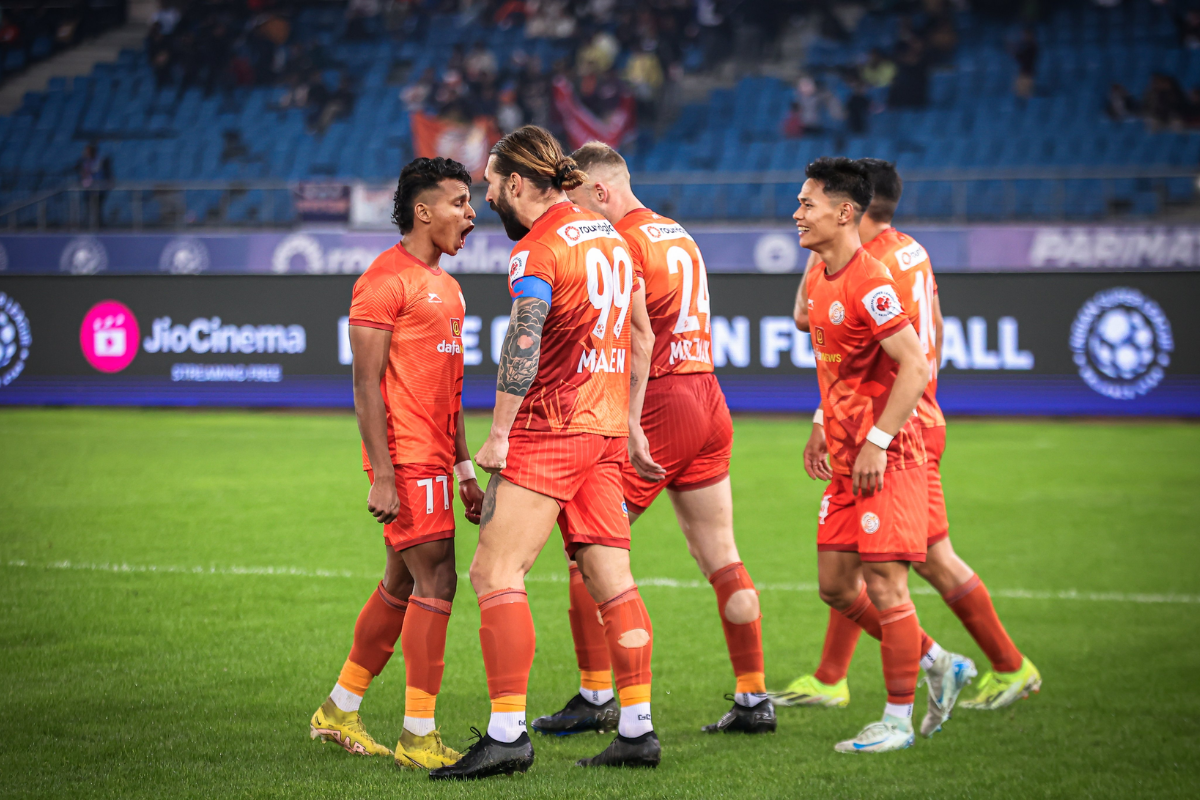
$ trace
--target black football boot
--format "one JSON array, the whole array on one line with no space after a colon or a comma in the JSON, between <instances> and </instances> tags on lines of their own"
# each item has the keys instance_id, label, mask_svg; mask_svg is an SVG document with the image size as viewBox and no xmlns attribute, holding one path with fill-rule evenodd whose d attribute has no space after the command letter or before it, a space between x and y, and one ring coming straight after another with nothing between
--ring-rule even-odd
<instances>
[{"instance_id":1,"label":"black football boot","mask_svg":"<svg viewBox=\"0 0 1200 800\"><path fill-rule=\"evenodd\" d=\"M589 767L605 766L618 767L645 767L656 768L661 761L661 749L659 741L653 730L634 738L618 735L603 752L591 758L582 759L576 762L576 766Z\"/></svg>"},{"instance_id":2,"label":"black football boot","mask_svg":"<svg viewBox=\"0 0 1200 800\"><path fill-rule=\"evenodd\" d=\"M527 732L522 732L518 739L511 743L500 742L472 727L478 739L456 763L432 770L428 773L431 780L469 780L528 771L534 760L534 752Z\"/></svg>"},{"instance_id":3,"label":"black football boot","mask_svg":"<svg viewBox=\"0 0 1200 800\"><path fill-rule=\"evenodd\" d=\"M554 714L540 717L534 720L531 727L537 732L548 735L564 736L593 731L600 733L614 732L617 728L620 716L620 705L615 697L600 705L593 704L576 692L561 710Z\"/></svg>"},{"instance_id":4,"label":"black football boot","mask_svg":"<svg viewBox=\"0 0 1200 800\"><path fill-rule=\"evenodd\" d=\"M715 723L703 726L702 731L708 733L746 733L755 734L776 732L777 722L774 708L770 699L765 699L752 708L734 702L732 708ZM733 699L731 695L727 695L725 699Z\"/></svg>"}]
</instances>

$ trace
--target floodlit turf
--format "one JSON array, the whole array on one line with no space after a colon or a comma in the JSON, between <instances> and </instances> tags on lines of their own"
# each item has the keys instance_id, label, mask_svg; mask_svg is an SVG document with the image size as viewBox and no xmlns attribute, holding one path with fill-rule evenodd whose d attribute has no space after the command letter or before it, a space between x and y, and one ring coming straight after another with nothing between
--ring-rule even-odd
<instances>
[{"instance_id":1,"label":"floodlit turf","mask_svg":"<svg viewBox=\"0 0 1200 800\"><path fill-rule=\"evenodd\" d=\"M836 754L831 746L879 715L884 699L877 646L864 636L851 671L852 704L845 710L781 709L778 735L756 738L707 736L698 729L724 712L733 683L711 591L701 583L666 502L655 505L634 529L633 566L656 629L653 702L665 759L654 772L584 771L571 765L608 742L594 735L534 740L538 759L528 775L468 786L431 784L425 776L309 741L307 720L332 686L350 644L355 616L380 574L383 552L379 529L367 514L354 420L348 415L67 410L0 412L0 703L0 793L7 796L212 797L892 797L1193 796L1200 781L1200 534L1200 425L952 421L944 470L955 546L988 582L1007 628L1046 678L1042 694L997 714L961 710L942 733L906 752L877 756ZM827 615L815 592L814 524L821 488L802 475L799 457L807 427L793 419L737 419L733 475L741 555L762 591L768 685L777 688L816 665ZM563 559L552 538L528 584L539 644L529 690L531 715L557 710L577 685L567 617ZM466 741L470 725L486 726L488 708L473 592L464 580L452 616L438 719L450 744ZM399 654L365 699L364 718L379 739L394 745L402 723L403 667ZM916 596L922 623L941 643L984 660L936 595ZM466 574L476 530L460 520L459 571ZM474 416L468 427L473 448L480 445L487 419ZM1081 599L1044 599L1058 590L1078 590Z\"/></svg>"}]
</instances>

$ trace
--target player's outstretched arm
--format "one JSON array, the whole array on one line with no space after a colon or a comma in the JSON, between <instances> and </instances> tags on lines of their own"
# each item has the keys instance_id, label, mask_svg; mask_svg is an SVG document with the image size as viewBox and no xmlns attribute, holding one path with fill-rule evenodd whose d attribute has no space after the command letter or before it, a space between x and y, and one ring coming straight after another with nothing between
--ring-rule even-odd
<instances>
[{"instance_id":1,"label":"player's outstretched arm","mask_svg":"<svg viewBox=\"0 0 1200 800\"><path fill-rule=\"evenodd\" d=\"M644 285L639 282L639 288L632 296L630 401L628 419L629 434L628 447L631 463L639 475L645 480L658 481L665 477L666 471L652 459L647 438L640 424L654 344L654 335L646 306Z\"/></svg>"},{"instance_id":2,"label":"player's outstretched arm","mask_svg":"<svg viewBox=\"0 0 1200 800\"><path fill-rule=\"evenodd\" d=\"M809 273L818 260L816 253L810 252L806 267L799 285L794 307L794 321L798 330L809 332L809 322L807 305L808 301L806 286Z\"/></svg>"},{"instance_id":3,"label":"player's outstretched arm","mask_svg":"<svg viewBox=\"0 0 1200 800\"><path fill-rule=\"evenodd\" d=\"M474 524L479 524L483 497L483 493L474 477L465 478L458 474L460 464L467 468L468 474L473 474L473 468L470 464L471 459L466 437L464 413L460 403L455 441L455 470L460 498L463 502L466 518Z\"/></svg>"},{"instance_id":4,"label":"player's outstretched arm","mask_svg":"<svg viewBox=\"0 0 1200 800\"><path fill-rule=\"evenodd\" d=\"M381 524L391 523L398 514L400 506L388 444L387 431L387 414L381 390L381 383L387 368L392 331L351 324L349 334L353 357L352 365L354 404L359 429L375 479L368 494L368 510Z\"/></svg>"},{"instance_id":5,"label":"player's outstretched arm","mask_svg":"<svg viewBox=\"0 0 1200 800\"><path fill-rule=\"evenodd\" d=\"M550 307L549 303L538 297L519 297L514 301L509 326L502 346L497 381L497 390L493 421L488 438L475 459L479 466L491 473L497 473L505 468L508 449L508 435L523 400L537 374L539 362L543 327Z\"/></svg>"},{"instance_id":6,"label":"player's outstretched arm","mask_svg":"<svg viewBox=\"0 0 1200 800\"><path fill-rule=\"evenodd\" d=\"M898 363L898 371L885 408L874 427L890 438L896 435L907 419L911 416L930 378L928 361L914 328L907 324L880 342L885 352ZM886 448L873 443L869 434L860 451L852 472L852 492L861 491L869 495L882 488L886 466Z\"/></svg>"}]
</instances>

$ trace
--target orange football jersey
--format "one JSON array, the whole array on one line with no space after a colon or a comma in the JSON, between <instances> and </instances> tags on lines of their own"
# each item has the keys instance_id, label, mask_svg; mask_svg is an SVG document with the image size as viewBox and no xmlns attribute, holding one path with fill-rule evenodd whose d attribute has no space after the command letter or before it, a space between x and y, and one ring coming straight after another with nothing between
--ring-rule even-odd
<instances>
[{"instance_id":1,"label":"orange football jersey","mask_svg":"<svg viewBox=\"0 0 1200 800\"><path fill-rule=\"evenodd\" d=\"M937 286L927 251L911 237L893 228L888 228L862 247L886 266L896 284L901 300L929 358L931 379L917 405L917 413L923 427L938 427L947 424L936 398L937 380L938 373L936 330L933 320L932 298L937 294Z\"/></svg>"},{"instance_id":2,"label":"orange football jersey","mask_svg":"<svg viewBox=\"0 0 1200 800\"><path fill-rule=\"evenodd\" d=\"M628 436L630 299L638 275L626 242L606 219L565 201L551 206L513 248L509 268L509 289L520 277L536 277L548 282L552 291L551 308L544 325L538 372L518 412L513 427L544 431L588 433L611 437Z\"/></svg>"},{"instance_id":3,"label":"orange football jersey","mask_svg":"<svg viewBox=\"0 0 1200 800\"><path fill-rule=\"evenodd\" d=\"M695 242L682 225L645 208L629 212L616 226L628 244L635 266L644 277L647 308L655 337L649 377L656 378L671 374L713 373L709 296L706 270L702 256Z\"/></svg>"},{"instance_id":4,"label":"orange football jersey","mask_svg":"<svg viewBox=\"0 0 1200 800\"><path fill-rule=\"evenodd\" d=\"M398 244L381 254L355 283L348 324L392 331L387 370L380 384L387 412L389 449L394 464L438 465L450 470L456 457L454 444L461 402L463 376L462 325L466 305L457 281L441 268L429 268ZM371 468L363 446L364 469Z\"/></svg>"},{"instance_id":5,"label":"orange football jersey","mask_svg":"<svg viewBox=\"0 0 1200 800\"><path fill-rule=\"evenodd\" d=\"M879 342L911 323L885 266L860 248L850 262L832 277L826 275L824 262L817 262L807 277L810 329L824 411L824 426L832 470L849 476L863 442L885 408L898 370L898 363L886 354ZM924 439L915 417L907 419L887 452L887 470L905 469L925 463Z\"/></svg>"}]
</instances>

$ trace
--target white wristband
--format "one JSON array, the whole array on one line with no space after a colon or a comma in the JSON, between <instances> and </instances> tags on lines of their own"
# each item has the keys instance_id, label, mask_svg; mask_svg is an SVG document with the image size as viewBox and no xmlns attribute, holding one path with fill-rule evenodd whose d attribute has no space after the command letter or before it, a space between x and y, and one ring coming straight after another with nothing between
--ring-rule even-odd
<instances>
[{"instance_id":1,"label":"white wristband","mask_svg":"<svg viewBox=\"0 0 1200 800\"><path fill-rule=\"evenodd\" d=\"M866 441L870 442L884 450L887 450L895 436L888 434L877 427L872 426L866 437Z\"/></svg>"},{"instance_id":2,"label":"white wristband","mask_svg":"<svg viewBox=\"0 0 1200 800\"><path fill-rule=\"evenodd\" d=\"M468 459L454 465L454 473L457 480L460 484L466 481L476 479L476 475L474 465L472 460Z\"/></svg>"},{"instance_id":3,"label":"white wristband","mask_svg":"<svg viewBox=\"0 0 1200 800\"><path fill-rule=\"evenodd\" d=\"M819 425L823 425L823 409L819 407L815 412L813 416L813 424Z\"/></svg>"}]
</instances>

